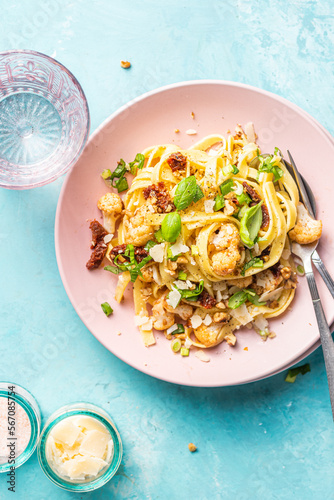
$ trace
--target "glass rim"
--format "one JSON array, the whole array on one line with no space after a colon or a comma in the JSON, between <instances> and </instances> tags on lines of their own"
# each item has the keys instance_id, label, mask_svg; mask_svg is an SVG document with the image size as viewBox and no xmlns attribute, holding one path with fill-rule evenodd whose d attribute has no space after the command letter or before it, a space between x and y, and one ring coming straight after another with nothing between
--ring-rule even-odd
<instances>
[{"instance_id":1,"label":"glass rim","mask_svg":"<svg viewBox=\"0 0 334 500\"><path fill-rule=\"evenodd\" d=\"M0 473L9 472L14 465L16 469L25 463L31 456L34 452L37 446L39 438L41 425L41 415L39 406L34 396L30 391L18 384L11 382L0 381L0 397L8 398L8 386L14 386L22 392L15 392L15 402L23 408L27 415L30 423L31 433L29 441L26 447L18 457L15 457L15 464L11 464L7 462L0 464Z\"/></svg>"},{"instance_id":2,"label":"glass rim","mask_svg":"<svg viewBox=\"0 0 334 500\"><path fill-rule=\"evenodd\" d=\"M56 65L67 74L77 88L82 98L87 120L85 133L80 147L73 159L69 162L60 170L55 173L50 177L41 181L37 181L25 184L8 184L0 183L0 187L7 189L22 190L30 189L43 186L53 182L58 178L67 172L73 167L80 157L87 143L90 131L91 121L89 108L87 98L80 83L71 71L66 66L56 59L41 52L28 49L12 49L0 52L0 60L5 58L7 56L18 54L24 54L37 56L47 60L51 63ZM10 95L14 95L15 92Z\"/></svg>"},{"instance_id":3,"label":"glass rim","mask_svg":"<svg viewBox=\"0 0 334 500\"><path fill-rule=\"evenodd\" d=\"M62 407L55 411L49 418L41 431L37 447L37 455L40 466L46 476L52 483L65 490L75 492L87 492L95 490L105 485L116 473L120 466L123 454L123 447L120 435L116 427L108 413L103 409L94 404L85 402L76 402ZM66 418L77 415L81 415L90 416L96 419L104 425L110 433L114 444L114 453L110 463L99 476L85 482L75 482L67 480L56 473L49 464L46 457L45 448L48 436L54 426ZM83 407L88 404L87 410Z\"/></svg>"}]
</instances>

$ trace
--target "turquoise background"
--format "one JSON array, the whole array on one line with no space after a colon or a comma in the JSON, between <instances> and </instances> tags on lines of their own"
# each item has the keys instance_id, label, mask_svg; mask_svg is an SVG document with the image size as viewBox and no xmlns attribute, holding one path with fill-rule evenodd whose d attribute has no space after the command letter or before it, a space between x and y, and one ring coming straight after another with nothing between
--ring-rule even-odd
<instances>
[{"instance_id":1,"label":"turquoise background","mask_svg":"<svg viewBox=\"0 0 334 500\"><path fill-rule=\"evenodd\" d=\"M17 472L16 495L7 492L6 477L0 476L0 499L46 500L76 498L95 499L229 499L282 499L325 500L334 498L333 452L334 446L333 425L322 353L318 350L308 358L312 371L291 384L284 382L284 373L260 382L233 388L200 389L176 386L153 379L124 364L101 346L80 321L66 295L58 273L54 248L54 221L57 202L63 178L50 185L25 192L0 190L1 359L0 379L9 379L25 386L37 397L45 418L64 404L79 400L95 402L110 412L122 436L124 447L124 459L116 477L102 489L90 494L76 496L56 488L44 477L35 456ZM333 89L333 4L330 0L316 1L297 0L293 2L265 0L252 1L174 0L111 1L65 0L1 1L0 50L26 48L43 52L58 59L74 73L82 85L89 102L93 130L110 114L130 99L159 86L183 80L213 78L244 82L282 95L310 113L333 133L334 128ZM120 59L131 60L132 68L127 71L120 68ZM187 446L190 441L198 445L198 452L191 454Z\"/></svg>"}]
</instances>

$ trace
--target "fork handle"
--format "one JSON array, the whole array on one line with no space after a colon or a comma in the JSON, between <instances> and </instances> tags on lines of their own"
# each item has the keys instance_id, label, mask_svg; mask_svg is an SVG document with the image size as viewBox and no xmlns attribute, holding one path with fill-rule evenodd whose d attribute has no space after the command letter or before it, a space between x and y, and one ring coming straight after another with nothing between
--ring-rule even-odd
<instances>
[{"instance_id":1,"label":"fork handle","mask_svg":"<svg viewBox=\"0 0 334 500\"><path fill-rule=\"evenodd\" d=\"M328 324L323 310L315 280L312 270L305 273L310 291L318 325L323 352L327 375L330 397L333 418L334 420L334 344Z\"/></svg>"},{"instance_id":2,"label":"fork handle","mask_svg":"<svg viewBox=\"0 0 334 500\"><path fill-rule=\"evenodd\" d=\"M334 298L334 281L330 275L324 264L321 259L321 258L317 252L318 251L314 251L312 256L312 260L314 264L326 285L330 292L333 298Z\"/></svg>"}]
</instances>

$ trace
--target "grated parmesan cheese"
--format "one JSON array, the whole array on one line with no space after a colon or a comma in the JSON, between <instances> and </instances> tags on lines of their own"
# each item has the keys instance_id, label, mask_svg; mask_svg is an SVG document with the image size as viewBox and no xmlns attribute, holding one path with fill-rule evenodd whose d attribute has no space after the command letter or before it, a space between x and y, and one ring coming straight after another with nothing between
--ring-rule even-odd
<instances>
[{"instance_id":1,"label":"grated parmesan cheese","mask_svg":"<svg viewBox=\"0 0 334 500\"><path fill-rule=\"evenodd\" d=\"M205 362L210 362L210 359L208 355L202 350L198 350L195 354L195 355L200 361Z\"/></svg>"},{"instance_id":2,"label":"grated parmesan cheese","mask_svg":"<svg viewBox=\"0 0 334 500\"><path fill-rule=\"evenodd\" d=\"M166 300L167 304L171 306L174 310L177 307L181 299L181 295L179 291L173 288L169 293L167 298Z\"/></svg>"},{"instance_id":3,"label":"grated parmesan cheese","mask_svg":"<svg viewBox=\"0 0 334 500\"><path fill-rule=\"evenodd\" d=\"M196 135L197 133L197 131L193 129L188 129L186 132L187 135Z\"/></svg>"},{"instance_id":4,"label":"grated parmesan cheese","mask_svg":"<svg viewBox=\"0 0 334 500\"><path fill-rule=\"evenodd\" d=\"M196 329L197 328L201 325L203 321L201 317L197 314L194 314L190 319L190 320L192 327Z\"/></svg>"},{"instance_id":5,"label":"grated parmesan cheese","mask_svg":"<svg viewBox=\"0 0 334 500\"><path fill-rule=\"evenodd\" d=\"M230 311L231 316L235 318L241 325L245 325L250 322L253 321L253 317L249 314L246 304L242 304L242 305L235 309Z\"/></svg>"},{"instance_id":6,"label":"grated parmesan cheese","mask_svg":"<svg viewBox=\"0 0 334 500\"><path fill-rule=\"evenodd\" d=\"M185 253L189 251L189 247L188 246L181 243L182 242L178 242L176 243L170 247L170 251L171 251L173 257L182 253Z\"/></svg>"},{"instance_id":7,"label":"grated parmesan cheese","mask_svg":"<svg viewBox=\"0 0 334 500\"><path fill-rule=\"evenodd\" d=\"M268 322L265 317L261 314L259 315L258 315L254 321L254 325L260 330L265 330L268 326Z\"/></svg>"},{"instance_id":8,"label":"grated parmesan cheese","mask_svg":"<svg viewBox=\"0 0 334 500\"><path fill-rule=\"evenodd\" d=\"M189 288L189 287L186 281L178 280L176 282L175 280L173 284L178 288L182 290L188 290Z\"/></svg>"},{"instance_id":9,"label":"grated parmesan cheese","mask_svg":"<svg viewBox=\"0 0 334 500\"><path fill-rule=\"evenodd\" d=\"M205 319L204 317L203 323L205 326L209 326L212 322L212 319L210 315L208 314L206 314Z\"/></svg>"},{"instance_id":10,"label":"grated parmesan cheese","mask_svg":"<svg viewBox=\"0 0 334 500\"><path fill-rule=\"evenodd\" d=\"M164 256L165 244L163 243L156 245L151 248L150 247L149 254L155 262L162 263L163 261Z\"/></svg>"}]
</instances>

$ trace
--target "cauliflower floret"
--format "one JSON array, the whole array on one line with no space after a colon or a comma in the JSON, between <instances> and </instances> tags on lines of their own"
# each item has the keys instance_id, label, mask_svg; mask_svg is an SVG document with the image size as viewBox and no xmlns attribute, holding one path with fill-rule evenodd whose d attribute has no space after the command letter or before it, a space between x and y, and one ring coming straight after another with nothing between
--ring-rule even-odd
<instances>
[{"instance_id":1,"label":"cauliflower floret","mask_svg":"<svg viewBox=\"0 0 334 500\"><path fill-rule=\"evenodd\" d=\"M164 296L154 302L152 307L153 321L153 327L157 330L164 330L169 328L175 323L174 314L170 313L165 310L165 298Z\"/></svg>"},{"instance_id":2,"label":"cauliflower floret","mask_svg":"<svg viewBox=\"0 0 334 500\"><path fill-rule=\"evenodd\" d=\"M222 341L222 335L219 333L223 325L216 324L212 324L208 326L203 324L193 330L196 337L201 343L207 347L212 347L218 344Z\"/></svg>"},{"instance_id":3,"label":"cauliflower floret","mask_svg":"<svg viewBox=\"0 0 334 500\"><path fill-rule=\"evenodd\" d=\"M317 220L312 219L309 215L305 207L302 203L299 203L297 207L297 222L293 229L289 232L289 236L292 241L295 241L300 244L307 244L312 243L317 240L321 237L322 229L322 222Z\"/></svg>"},{"instance_id":4,"label":"cauliflower floret","mask_svg":"<svg viewBox=\"0 0 334 500\"><path fill-rule=\"evenodd\" d=\"M193 314L193 307L187 304L179 304L176 308L172 308L171 306L166 303L165 304L165 308L168 312L172 312L177 315L180 316L181 319L186 320L190 319L190 318Z\"/></svg>"},{"instance_id":5,"label":"cauliflower floret","mask_svg":"<svg viewBox=\"0 0 334 500\"><path fill-rule=\"evenodd\" d=\"M215 273L222 276L231 273L235 268L241 257L239 249L240 241L239 233L235 225L227 223L229 224L223 224L220 229L218 234L213 235L211 242L215 247L215 251L212 255L212 266Z\"/></svg>"},{"instance_id":6,"label":"cauliflower floret","mask_svg":"<svg viewBox=\"0 0 334 500\"><path fill-rule=\"evenodd\" d=\"M154 234L153 227L145 224L145 214L149 211L146 205L144 205L135 211L134 215L130 213L125 215L124 219L123 219L125 235L125 240L127 244L133 244L137 246L141 246L146 244L149 240L153 239Z\"/></svg>"},{"instance_id":7,"label":"cauliflower floret","mask_svg":"<svg viewBox=\"0 0 334 500\"><path fill-rule=\"evenodd\" d=\"M227 280L226 283L230 286L236 286L242 289L245 288L246 288L251 285L253 280L252 276L249 276L249 277L234 279L236 280Z\"/></svg>"},{"instance_id":8,"label":"cauliflower floret","mask_svg":"<svg viewBox=\"0 0 334 500\"><path fill-rule=\"evenodd\" d=\"M98 208L102 211L103 217L103 224L106 230L110 233L115 233L115 227L117 218L121 215L123 206L122 202L120 198L117 194L113 193L107 193L99 199L97 204Z\"/></svg>"}]
</instances>

